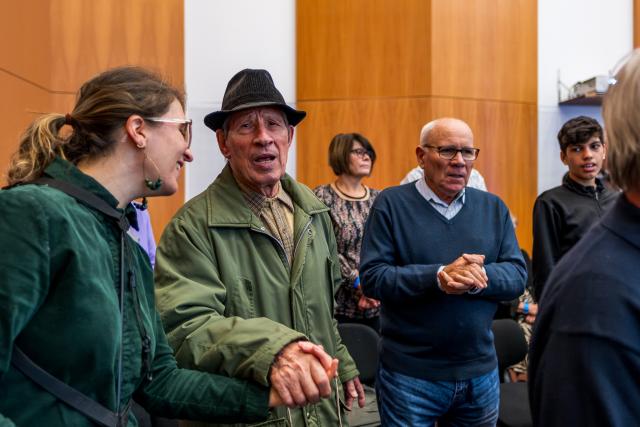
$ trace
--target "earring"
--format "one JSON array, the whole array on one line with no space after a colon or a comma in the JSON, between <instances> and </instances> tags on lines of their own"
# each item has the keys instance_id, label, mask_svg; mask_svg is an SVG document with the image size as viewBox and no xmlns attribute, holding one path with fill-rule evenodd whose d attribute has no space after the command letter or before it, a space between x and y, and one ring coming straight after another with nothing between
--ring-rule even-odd
<instances>
[{"instance_id":1,"label":"earring","mask_svg":"<svg viewBox=\"0 0 640 427\"><path fill-rule=\"evenodd\" d=\"M145 151L144 155L143 168L143 172L144 182L147 188L153 191L157 190L163 185L163 180L159 177L155 181L150 179L146 178L146 174L145 167L146 160L149 160L155 168L157 170L158 176L160 175L159 169L153 160L147 156Z\"/></svg>"}]
</instances>

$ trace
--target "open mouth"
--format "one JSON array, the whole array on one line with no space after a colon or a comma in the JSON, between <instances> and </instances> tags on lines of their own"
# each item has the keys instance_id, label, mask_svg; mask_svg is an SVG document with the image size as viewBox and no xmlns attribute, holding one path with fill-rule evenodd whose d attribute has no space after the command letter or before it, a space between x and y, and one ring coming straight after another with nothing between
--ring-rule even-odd
<instances>
[{"instance_id":1,"label":"open mouth","mask_svg":"<svg viewBox=\"0 0 640 427\"><path fill-rule=\"evenodd\" d=\"M450 178L457 179L465 179L466 177L466 175L464 174L453 173L449 173L447 176Z\"/></svg>"},{"instance_id":2,"label":"open mouth","mask_svg":"<svg viewBox=\"0 0 640 427\"><path fill-rule=\"evenodd\" d=\"M256 163L260 165L266 165L264 166L271 164L276 158L276 156L272 154L263 154L255 157L254 156L253 162Z\"/></svg>"},{"instance_id":3,"label":"open mouth","mask_svg":"<svg viewBox=\"0 0 640 427\"><path fill-rule=\"evenodd\" d=\"M596 164L592 163L588 163L583 165L582 164L582 169L587 172L592 172L596 170L597 169Z\"/></svg>"}]
</instances>

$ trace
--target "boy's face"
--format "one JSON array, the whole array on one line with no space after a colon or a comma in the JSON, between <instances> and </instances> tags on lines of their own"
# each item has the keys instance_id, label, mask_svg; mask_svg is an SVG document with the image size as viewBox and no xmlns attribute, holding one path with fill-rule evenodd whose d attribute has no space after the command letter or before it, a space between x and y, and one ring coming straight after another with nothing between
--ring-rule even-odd
<instances>
[{"instance_id":1,"label":"boy's face","mask_svg":"<svg viewBox=\"0 0 640 427\"><path fill-rule=\"evenodd\" d=\"M595 186L595 179L602 168L606 153L606 149L599 135L595 134L590 139L583 143L579 144L573 144L566 147L564 151L561 151L561 159L564 164L568 166L570 177L575 181L585 186Z\"/></svg>"}]
</instances>

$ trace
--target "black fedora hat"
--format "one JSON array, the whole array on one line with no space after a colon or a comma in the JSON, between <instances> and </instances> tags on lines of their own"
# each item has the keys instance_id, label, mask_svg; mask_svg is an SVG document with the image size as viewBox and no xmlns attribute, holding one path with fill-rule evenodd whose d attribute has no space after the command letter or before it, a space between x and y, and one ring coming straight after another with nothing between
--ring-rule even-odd
<instances>
[{"instance_id":1,"label":"black fedora hat","mask_svg":"<svg viewBox=\"0 0 640 427\"><path fill-rule=\"evenodd\" d=\"M212 112L205 116L204 121L205 125L215 131L222 128L224 121L228 115L234 112L250 108L265 106L275 106L281 109L286 114L288 122L291 126L295 126L306 116L306 112L293 109L286 104L282 95L275 86L272 78L268 71L260 69L244 69L232 77L228 84L223 97L222 106L220 111Z\"/></svg>"}]
</instances>

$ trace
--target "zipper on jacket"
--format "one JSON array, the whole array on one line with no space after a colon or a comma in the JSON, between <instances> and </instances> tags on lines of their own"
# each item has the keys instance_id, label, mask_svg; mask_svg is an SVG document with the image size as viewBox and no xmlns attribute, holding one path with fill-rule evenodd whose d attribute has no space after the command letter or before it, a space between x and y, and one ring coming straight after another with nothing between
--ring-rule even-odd
<instances>
[{"instance_id":1,"label":"zipper on jacket","mask_svg":"<svg viewBox=\"0 0 640 427\"><path fill-rule=\"evenodd\" d=\"M278 247L279 255L281 259L290 270L292 262L290 264L287 257L286 252L282 243L268 232L264 231L264 226L263 229L252 227L250 229L258 233L266 236L276 243ZM295 254L295 248L294 251Z\"/></svg>"},{"instance_id":2,"label":"zipper on jacket","mask_svg":"<svg viewBox=\"0 0 640 427\"><path fill-rule=\"evenodd\" d=\"M312 220L310 217L309 219L303 228L294 246L293 253L295 259L295 255L300 242L302 239L302 238L307 231L312 222Z\"/></svg>"}]
</instances>

